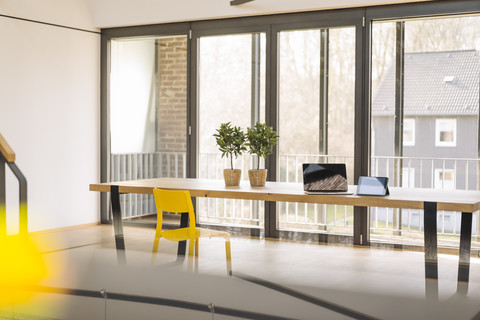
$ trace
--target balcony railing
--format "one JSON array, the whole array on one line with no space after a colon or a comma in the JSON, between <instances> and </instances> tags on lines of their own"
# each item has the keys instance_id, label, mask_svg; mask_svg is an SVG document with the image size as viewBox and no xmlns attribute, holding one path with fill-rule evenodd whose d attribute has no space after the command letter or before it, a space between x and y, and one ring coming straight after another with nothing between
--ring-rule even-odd
<instances>
[{"instance_id":1,"label":"balcony railing","mask_svg":"<svg viewBox=\"0 0 480 320\"><path fill-rule=\"evenodd\" d=\"M376 156L371 158L371 175L388 176L391 186L430 188L446 188L470 190L479 189L480 159L401 157L386 157ZM353 210L351 206L293 203L280 202L277 206L279 229L299 229L309 231L318 230L340 232L350 232L353 227ZM186 177L186 153L154 153L113 154L111 158L111 181L142 179L157 177ZM221 224L263 227L263 202L257 201L226 199L200 199L199 204L199 222L207 224ZM370 221L372 233L392 232L399 234L403 232L416 233L423 233L423 211L419 210L380 208L371 208ZM297 154L293 155L284 154L279 157L279 182L302 182L301 164L307 162L346 163L349 184L353 184L353 156ZM121 197L122 211L125 217L139 216L155 212L154 200L151 196L130 194ZM216 153L204 153L199 156L199 178L222 179L223 169L229 167L229 162ZM439 234L458 235L460 230L460 213L441 211L438 215ZM235 160L235 168L242 168L242 180L248 180L248 171L254 160L250 155L244 155ZM474 214L473 227L473 234L478 236L478 212Z\"/></svg>"},{"instance_id":2,"label":"balcony railing","mask_svg":"<svg viewBox=\"0 0 480 320\"><path fill-rule=\"evenodd\" d=\"M424 188L471 190L480 190L479 174L480 160L472 158L436 158L414 157L384 157L378 156L371 158L371 174L378 176L388 176L392 186ZM392 231L397 234L406 233L423 233L423 211L410 209L371 208L371 228L373 232L382 233L386 231ZM460 232L461 212L439 211L437 219L438 230L439 234L457 236ZM473 235L479 235L479 212L473 215Z\"/></svg>"},{"instance_id":3,"label":"balcony railing","mask_svg":"<svg viewBox=\"0 0 480 320\"><path fill-rule=\"evenodd\" d=\"M110 169L111 181L125 181L141 179L146 179L158 177L163 177L186 178L186 153L166 152L156 152L154 153L140 153L118 154L111 154ZM154 200L152 195L128 194L120 196L122 213L124 217L136 217L149 214L156 212Z\"/></svg>"}]
</instances>

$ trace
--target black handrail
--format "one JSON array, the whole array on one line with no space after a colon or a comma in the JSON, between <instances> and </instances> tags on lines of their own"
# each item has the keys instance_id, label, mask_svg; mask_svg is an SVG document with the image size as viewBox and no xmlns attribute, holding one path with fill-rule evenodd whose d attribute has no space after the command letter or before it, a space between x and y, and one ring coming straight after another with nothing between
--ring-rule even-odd
<instances>
[{"instance_id":1,"label":"black handrail","mask_svg":"<svg viewBox=\"0 0 480 320\"><path fill-rule=\"evenodd\" d=\"M39 293L50 293L77 296L96 298L129 302L141 303L179 308L208 313L212 313L222 315L246 319L271 320L289 320L293 318L284 317L255 312L236 309L219 306L211 304L204 304L182 300L138 295L110 292L104 289L99 291L80 289L64 288L45 286L33 286L26 289Z\"/></svg>"},{"instance_id":2,"label":"black handrail","mask_svg":"<svg viewBox=\"0 0 480 320\"><path fill-rule=\"evenodd\" d=\"M7 164L19 182L19 233L25 235L28 231L28 225L27 202L27 181L25 177L14 161L7 161L6 155L0 152L0 236L6 235L6 189L5 168Z\"/></svg>"}]
</instances>

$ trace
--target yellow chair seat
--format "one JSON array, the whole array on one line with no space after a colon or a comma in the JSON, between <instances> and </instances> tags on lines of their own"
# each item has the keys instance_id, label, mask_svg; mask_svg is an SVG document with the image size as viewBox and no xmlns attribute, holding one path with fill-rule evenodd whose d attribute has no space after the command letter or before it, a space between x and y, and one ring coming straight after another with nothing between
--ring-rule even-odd
<instances>
[{"instance_id":1,"label":"yellow chair seat","mask_svg":"<svg viewBox=\"0 0 480 320\"><path fill-rule=\"evenodd\" d=\"M192 238L191 233L191 229L187 227L188 228L182 228L171 230L161 231L160 237L164 238L171 241L181 241L188 240ZM202 238L222 237L229 241L231 235L227 232L220 231L202 228L195 228L195 233L194 238Z\"/></svg>"}]
</instances>

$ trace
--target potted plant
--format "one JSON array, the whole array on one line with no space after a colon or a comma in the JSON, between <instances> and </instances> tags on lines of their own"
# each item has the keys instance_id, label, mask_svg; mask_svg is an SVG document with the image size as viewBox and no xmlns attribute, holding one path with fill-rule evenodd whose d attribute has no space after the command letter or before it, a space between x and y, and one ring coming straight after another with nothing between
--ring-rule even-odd
<instances>
[{"instance_id":1,"label":"potted plant","mask_svg":"<svg viewBox=\"0 0 480 320\"><path fill-rule=\"evenodd\" d=\"M220 129L216 129L217 133L213 135L216 139L216 143L222 153L222 158L225 156L230 159L230 169L224 169L224 178L226 186L239 186L241 175L241 169L234 169L233 163L233 159L235 156L235 159L245 151L247 150L245 145L246 139L244 132L240 129L242 128L236 126L232 126L230 122L220 124Z\"/></svg>"},{"instance_id":2,"label":"potted plant","mask_svg":"<svg viewBox=\"0 0 480 320\"><path fill-rule=\"evenodd\" d=\"M260 169L260 158L266 159L267 155L271 154L273 148L278 142L278 136L276 132L273 128L268 126L264 123L257 123L253 128L247 128L247 145L249 148L249 153L257 155L258 159L257 165L257 169L253 169L249 170L249 177L250 183L252 187L264 187L265 185L267 173L267 169Z\"/></svg>"}]
</instances>

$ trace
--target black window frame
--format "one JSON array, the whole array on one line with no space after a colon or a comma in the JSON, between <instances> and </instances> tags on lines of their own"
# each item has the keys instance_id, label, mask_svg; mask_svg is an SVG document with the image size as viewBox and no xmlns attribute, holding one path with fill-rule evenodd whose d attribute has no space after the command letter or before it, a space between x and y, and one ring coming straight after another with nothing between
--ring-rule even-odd
<instances>
[{"instance_id":1,"label":"black window frame","mask_svg":"<svg viewBox=\"0 0 480 320\"><path fill-rule=\"evenodd\" d=\"M187 133L187 156L188 162L187 177L195 177L197 162L197 55L197 41L200 36L260 32L266 33L266 110L265 118L268 125L278 128L278 69L278 31L289 30L351 26L356 26L356 64L355 103L354 182L360 175L369 175L371 148L370 133L371 111L371 65L372 22L377 21L480 13L480 0L448 0L413 3L291 13L220 19L113 28L101 29L101 144L101 182L109 181L110 128L109 109L109 68L110 41L115 38L130 37L184 35L188 35L187 82L187 127L191 127L191 135ZM369 245L370 220L367 208L355 207L354 218L353 236L338 236L341 242L349 242L359 245ZM265 236L273 238L288 237L288 234L281 234L278 229L275 203L265 203ZM269 170L268 180L276 181L278 166L278 148L274 148L274 153L266 160L266 166ZM101 193L101 223L111 223L107 194ZM318 237L318 241L330 241L327 235Z\"/></svg>"}]
</instances>

